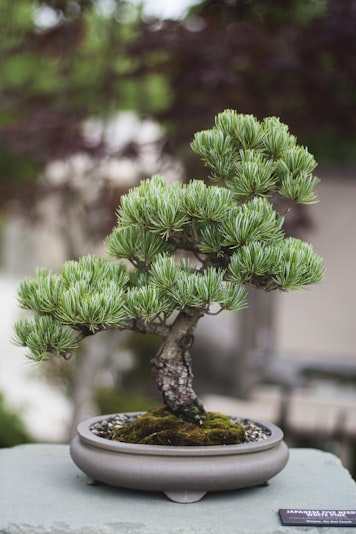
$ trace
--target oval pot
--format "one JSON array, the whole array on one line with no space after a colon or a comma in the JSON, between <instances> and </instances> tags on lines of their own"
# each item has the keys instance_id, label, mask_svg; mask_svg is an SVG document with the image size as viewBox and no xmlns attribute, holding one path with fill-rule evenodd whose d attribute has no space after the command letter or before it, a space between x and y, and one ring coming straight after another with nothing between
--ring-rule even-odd
<instances>
[{"instance_id":1,"label":"oval pot","mask_svg":"<svg viewBox=\"0 0 356 534\"><path fill-rule=\"evenodd\" d=\"M176 502L186 503L199 501L208 491L232 490L265 484L282 470L288 462L289 451L283 440L283 433L278 427L270 423L255 421L260 425L266 427L272 434L266 439L255 442L236 445L216 446L187 446L183 447L134 444L114 441L99 437L89 430L94 423L111 416L103 415L85 420L78 425L78 433L71 442L70 453L74 462L91 480L114 486L139 490L160 491L164 492L168 498Z\"/></svg>"}]
</instances>

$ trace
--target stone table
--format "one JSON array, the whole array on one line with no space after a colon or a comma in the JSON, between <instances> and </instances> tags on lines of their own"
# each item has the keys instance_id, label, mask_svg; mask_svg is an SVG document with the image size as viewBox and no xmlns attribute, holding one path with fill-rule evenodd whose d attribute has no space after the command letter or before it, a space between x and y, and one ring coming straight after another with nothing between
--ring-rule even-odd
<instances>
[{"instance_id":1,"label":"stone table","mask_svg":"<svg viewBox=\"0 0 356 534\"><path fill-rule=\"evenodd\" d=\"M0 450L0 534L217 534L282 534L299 533L346 534L347 529L340 527L288 527L281 524L278 513L279 508L318 509L356 509L356 484L336 456L313 449L291 449L289 463L281 473L271 480L269 486L218 493L208 493L200 502L192 504L179 504L171 502L162 494L113 488L102 485L90 486L86 484L86 476L71 462L68 445L35 444L19 446Z\"/></svg>"}]
</instances>

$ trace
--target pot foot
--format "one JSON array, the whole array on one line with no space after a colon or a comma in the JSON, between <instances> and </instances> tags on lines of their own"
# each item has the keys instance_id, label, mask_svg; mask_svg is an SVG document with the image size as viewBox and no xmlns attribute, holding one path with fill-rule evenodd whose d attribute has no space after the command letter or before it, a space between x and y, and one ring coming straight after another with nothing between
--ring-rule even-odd
<instances>
[{"instance_id":1,"label":"pot foot","mask_svg":"<svg viewBox=\"0 0 356 534\"><path fill-rule=\"evenodd\" d=\"M89 485L93 485L91 486L98 485L101 483L95 479L92 478L87 475L86 478L86 484Z\"/></svg>"},{"instance_id":2,"label":"pot foot","mask_svg":"<svg viewBox=\"0 0 356 534\"><path fill-rule=\"evenodd\" d=\"M200 501L204 496L206 493L206 491L165 491L164 493L171 501L184 504L192 503Z\"/></svg>"}]
</instances>

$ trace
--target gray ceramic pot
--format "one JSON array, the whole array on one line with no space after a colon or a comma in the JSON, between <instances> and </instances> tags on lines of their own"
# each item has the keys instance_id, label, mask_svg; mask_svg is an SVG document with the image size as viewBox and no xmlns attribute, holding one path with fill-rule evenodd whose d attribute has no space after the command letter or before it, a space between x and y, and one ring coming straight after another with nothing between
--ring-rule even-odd
<instances>
[{"instance_id":1,"label":"gray ceramic pot","mask_svg":"<svg viewBox=\"0 0 356 534\"><path fill-rule=\"evenodd\" d=\"M271 431L269 438L257 442L224 446L195 446L177 447L133 444L113 441L96 436L90 430L91 425L111 415L92 418L84 421L78 425L78 435L71 441L70 452L74 463L92 480L119 487L141 490L162 491L173 501L183 503L195 502L201 499L207 491L217 491L238 489L264 484L281 471L288 462L289 451L283 440L283 432L271 423L257 422Z\"/></svg>"}]
</instances>

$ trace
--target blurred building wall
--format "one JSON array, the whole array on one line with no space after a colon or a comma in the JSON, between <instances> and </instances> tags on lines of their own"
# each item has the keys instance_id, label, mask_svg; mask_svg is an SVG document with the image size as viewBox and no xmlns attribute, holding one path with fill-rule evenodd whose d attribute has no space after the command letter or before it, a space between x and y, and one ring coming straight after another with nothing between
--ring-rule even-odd
<instances>
[{"instance_id":1,"label":"blurred building wall","mask_svg":"<svg viewBox=\"0 0 356 534\"><path fill-rule=\"evenodd\" d=\"M315 226L306 237L313 245L318 253L325 259L326 275L322 283L307 290L279 295L276 310L276 346L278 354L318 358L356 360L356 316L355 312L356 292L356 169L321 168L317 174L321 179L318 189L319 203L310 207L310 215Z\"/></svg>"}]
</instances>

